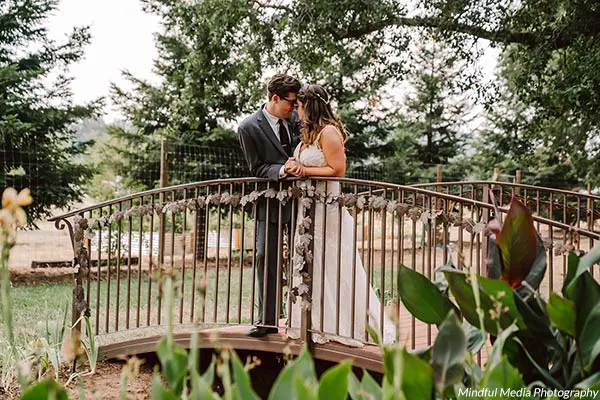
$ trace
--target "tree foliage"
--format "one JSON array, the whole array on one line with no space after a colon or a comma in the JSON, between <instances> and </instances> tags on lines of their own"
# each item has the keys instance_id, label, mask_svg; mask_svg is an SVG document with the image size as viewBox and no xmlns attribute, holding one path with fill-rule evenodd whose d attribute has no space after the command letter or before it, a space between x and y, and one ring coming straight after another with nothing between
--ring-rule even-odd
<instances>
[{"instance_id":1,"label":"tree foliage","mask_svg":"<svg viewBox=\"0 0 600 400\"><path fill-rule=\"evenodd\" d=\"M134 89L128 90L113 85L113 99L131 126L127 128L114 126L109 129L109 133L120 141L110 149L119 154L122 160L120 171L130 179L150 187L156 185L157 176L147 177L147 169L159 171L161 138L188 145L204 145L239 148L233 128L235 121L240 115L253 109L263 94L262 68L264 61L263 47L265 43L256 39L260 33L261 26L255 10L242 0L204 0L191 2L180 0L143 0L144 10L160 17L163 29L156 37L158 56L154 64L154 71L161 81L156 83L138 79L125 70L125 76ZM200 160L205 166L215 168L216 159ZM197 179L205 178L201 172L207 169L199 165ZM139 167L140 155L144 158L144 170ZM179 181L176 175L171 182Z\"/></svg>"},{"instance_id":2,"label":"tree foliage","mask_svg":"<svg viewBox=\"0 0 600 400\"><path fill-rule=\"evenodd\" d=\"M461 155L466 143L466 128L469 118L470 108L460 85L464 68L463 63L444 46L432 40L425 40L411 57L410 70L407 80L410 86L404 99L401 117L394 136L395 154L384 159L386 178L394 183L412 183L435 180L437 164L447 165L453 162L457 156ZM456 180L461 178L462 174L452 178Z\"/></svg>"},{"instance_id":3,"label":"tree foliage","mask_svg":"<svg viewBox=\"0 0 600 400\"><path fill-rule=\"evenodd\" d=\"M542 168L544 163L551 164L550 171L534 171L541 183L559 175L563 181L572 182L574 177L598 183L597 173L600 150L598 146L600 76L597 72L600 66L600 4L593 0L511 0L502 2L471 0L424 0L411 3L394 0L375 2L359 0L339 0L328 2L317 0L282 2L273 0L254 3L271 12L273 22L285 21L286 37L291 38L288 53L294 57L314 58L320 61L336 54L366 53L374 62L373 75L361 72L356 75L369 81L380 78L390 86L405 71L408 43L419 39L424 30L434 30L440 40L452 46L455 55L467 62L473 73L463 78L463 84L476 89L479 94L492 94L491 107L501 114L502 96L520 104L526 110L527 140L520 132L518 142L538 146L536 167ZM512 63L511 85L490 89L481 83L475 62L483 43L500 48L503 60ZM515 160L515 169L529 166L524 157ZM507 142L491 150L499 155ZM509 151L504 159L499 156L498 160L504 163L515 152ZM504 134L499 128L503 123L495 127L497 135ZM549 150L559 150L555 158ZM514 129L505 133L514 137ZM488 142L488 148L498 142ZM549 145L547 152L540 147ZM333 57L335 63L341 59Z\"/></svg>"},{"instance_id":4,"label":"tree foliage","mask_svg":"<svg viewBox=\"0 0 600 400\"><path fill-rule=\"evenodd\" d=\"M82 58L84 47L91 41L87 28L75 28L63 43L56 43L48 37L45 21L56 9L58 1L33 0L29 1L9 0L0 4L0 166L0 187L13 186L19 189L29 187L36 202L27 209L29 222L48 215L51 207L63 207L82 197L82 181L91 174L89 168L76 161L76 157L84 152L86 144L75 141L75 131L73 124L82 119L93 115L101 104L97 101L87 105L77 105L73 103L67 68Z\"/></svg>"}]
</instances>

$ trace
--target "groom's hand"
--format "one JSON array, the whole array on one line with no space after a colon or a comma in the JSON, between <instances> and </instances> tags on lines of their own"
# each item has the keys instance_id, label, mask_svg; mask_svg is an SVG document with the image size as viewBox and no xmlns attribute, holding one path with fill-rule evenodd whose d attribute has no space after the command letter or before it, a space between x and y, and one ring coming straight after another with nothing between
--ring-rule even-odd
<instances>
[{"instance_id":1,"label":"groom's hand","mask_svg":"<svg viewBox=\"0 0 600 400\"><path fill-rule=\"evenodd\" d=\"M299 163L298 163L294 157L291 157L286 163L284 167L285 172L289 174L291 174L298 177L303 177L304 175L304 167Z\"/></svg>"}]
</instances>

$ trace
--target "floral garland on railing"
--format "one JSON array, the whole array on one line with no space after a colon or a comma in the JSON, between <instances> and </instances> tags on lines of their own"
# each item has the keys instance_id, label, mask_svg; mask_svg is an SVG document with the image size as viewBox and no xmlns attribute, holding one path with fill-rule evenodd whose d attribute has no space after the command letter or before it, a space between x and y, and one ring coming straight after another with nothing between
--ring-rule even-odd
<instances>
[{"instance_id":1,"label":"floral garland on railing","mask_svg":"<svg viewBox=\"0 0 600 400\"><path fill-rule=\"evenodd\" d=\"M74 247L76 262L84 272L90 269L87 252L84 246L84 239L91 239L94 235L94 231L128 217L139 217L152 214L158 215L186 211L197 211L211 205L224 205L243 208L250 204L254 204L261 198L278 200L284 206L290 199L299 199L301 218L295 237L292 261L294 276L302 278L301 283L290 291L291 298L295 301L298 296L302 298L301 306L305 309L310 307L310 277L306 269L306 262L312 262L313 255L309 248L313 238L310 232L312 222L310 216L306 215L315 201L327 204L339 204L339 206L361 210L369 209L380 212L395 213L398 218L406 216L415 222L421 221L424 225L432 223L438 226L452 226L459 227L472 234L481 234L486 237L491 234L484 221L476 221L471 218L461 218L459 213L442 210L429 210L417 205L387 199L383 196L348 193L348 194L333 195L304 182L297 185L278 191L272 188L264 190L256 190L244 195L232 194L228 192L153 204L135 206L90 220L78 216L74 222ZM555 248L555 254L564 254L573 249L572 243L556 243L548 239L543 239L545 249Z\"/></svg>"}]
</instances>

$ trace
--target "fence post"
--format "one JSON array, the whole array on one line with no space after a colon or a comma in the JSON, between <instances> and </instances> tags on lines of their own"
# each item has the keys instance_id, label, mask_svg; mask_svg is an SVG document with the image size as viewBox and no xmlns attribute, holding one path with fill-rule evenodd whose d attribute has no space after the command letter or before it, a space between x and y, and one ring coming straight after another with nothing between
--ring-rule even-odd
<instances>
[{"instance_id":1,"label":"fence post","mask_svg":"<svg viewBox=\"0 0 600 400\"><path fill-rule=\"evenodd\" d=\"M160 188L164 188L168 186L168 148L166 140L162 138L161 143L160 168L160 183L159 181ZM160 217L160 221L159 246L159 263L163 264L164 260L165 234L165 214L161 213ZM164 192L160 192L159 199L160 203L164 203L165 199L165 195Z\"/></svg>"},{"instance_id":2,"label":"fence post","mask_svg":"<svg viewBox=\"0 0 600 400\"><path fill-rule=\"evenodd\" d=\"M516 174L515 183L520 184L521 184L521 170L516 170ZM521 188L517 187L515 189L515 194L516 196L520 196L520 189Z\"/></svg>"}]
</instances>

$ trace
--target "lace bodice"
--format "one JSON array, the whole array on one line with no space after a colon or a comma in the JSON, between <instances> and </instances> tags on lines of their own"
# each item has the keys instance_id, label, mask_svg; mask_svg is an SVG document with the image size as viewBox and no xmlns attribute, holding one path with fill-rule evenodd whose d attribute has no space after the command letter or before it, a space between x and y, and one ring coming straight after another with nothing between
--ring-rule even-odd
<instances>
[{"instance_id":1,"label":"lace bodice","mask_svg":"<svg viewBox=\"0 0 600 400\"><path fill-rule=\"evenodd\" d=\"M322 167L327 165L327 163L323 152L318 146L317 142L307 147L302 148L303 144L302 141L296 148L294 152L294 157L303 165L309 167Z\"/></svg>"},{"instance_id":2,"label":"lace bodice","mask_svg":"<svg viewBox=\"0 0 600 400\"><path fill-rule=\"evenodd\" d=\"M299 143L294 152L294 157L303 165L309 167L320 167L327 166L327 162L324 154L322 150L319 145L319 141L323 130L321 130L313 144L304 147L302 142ZM336 130L339 135L342 142L344 141L342 135L336 127Z\"/></svg>"}]
</instances>

